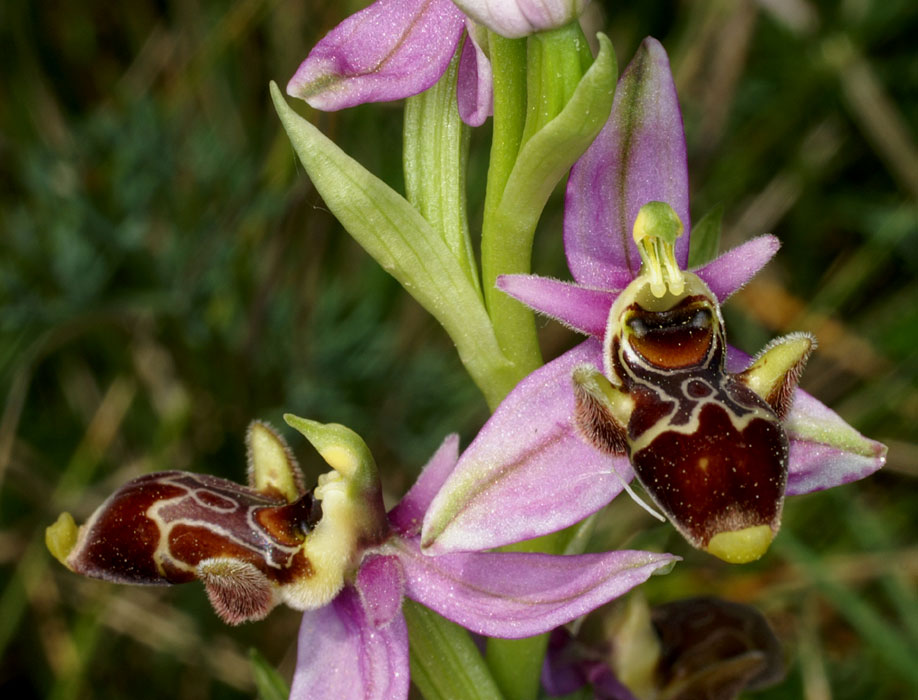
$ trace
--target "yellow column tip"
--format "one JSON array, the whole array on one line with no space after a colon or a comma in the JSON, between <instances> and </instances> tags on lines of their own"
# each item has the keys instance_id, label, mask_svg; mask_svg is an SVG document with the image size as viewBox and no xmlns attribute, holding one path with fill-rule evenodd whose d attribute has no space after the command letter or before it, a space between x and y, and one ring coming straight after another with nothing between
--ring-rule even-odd
<instances>
[{"instance_id":1,"label":"yellow column tip","mask_svg":"<svg viewBox=\"0 0 918 700\"><path fill-rule=\"evenodd\" d=\"M711 554L729 563L741 564L757 560L766 552L772 541L774 536L770 526L766 525L752 526L741 530L719 533L710 539L706 550Z\"/></svg>"}]
</instances>

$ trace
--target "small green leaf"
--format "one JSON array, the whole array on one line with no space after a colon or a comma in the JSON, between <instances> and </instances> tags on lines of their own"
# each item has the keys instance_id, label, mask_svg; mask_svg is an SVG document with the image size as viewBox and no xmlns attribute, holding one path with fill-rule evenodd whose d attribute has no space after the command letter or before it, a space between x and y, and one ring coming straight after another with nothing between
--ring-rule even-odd
<instances>
[{"instance_id":1,"label":"small green leaf","mask_svg":"<svg viewBox=\"0 0 918 700\"><path fill-rule=\"evenodd\" d=\"M714 259L718 254L720 243L723 209L722 205L718 204L713 208L699 221L693 226L691 234L688 265L689 269L698 267L707 263Z\"/></svg>"},{"instance_id":2,"label":"small green leaf","mask_svg":"<svg viewBox=\"0 0 918 700\"><path fill-rule=\"evenodd\" d=\"M425 308L439 321L456 345L461 360L493 408L515 385L519 377L498 346L492 325L479 295L456 256L423 216L404 198L346 154L314 126L297 114L285 101L276 84L272 82L270 88L275 107L288 136L314 185L330 210L353 238Z\"/></svg>"},{"instance_id":3,"label":"small green leaf","mask_svg":"<svg viewBox=\"0 0 918 700\"><path fill-rule=\"evenodd\" d=\"M283 678L274 667L270 665L257 649L251 647L249 654L253 678L260 700L287 700L290 690Z\"/></svg>"}]
</instances>

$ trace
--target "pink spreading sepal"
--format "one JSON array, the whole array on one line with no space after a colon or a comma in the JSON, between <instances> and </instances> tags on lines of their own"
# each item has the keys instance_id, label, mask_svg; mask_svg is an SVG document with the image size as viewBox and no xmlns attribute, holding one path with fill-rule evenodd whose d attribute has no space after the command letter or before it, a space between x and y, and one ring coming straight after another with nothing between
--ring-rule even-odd
<instances>
[{"instance_id":1,"label":"pink spreading sepal","mask_svg":"<svg viewBox=\"0 0 918 700\"><path fill-rule=\"evenodd\" d=\"M786 495L798 495L826 489L852 482L866 477L880 469L886 462L887 447L881 443L865 437L847 423L836 413L805 391L796 389L789 413L784 422L790 446ZM728 371L739 372L752 362L750 355L730 346L727 361Z\"/></svg>"},{"instance_id":2,"label":"pink spreading sepal","mask_svg":"<svg viewBox=\"0 0 918 700\"><path fill-rule=\"evenodd\" d=\"M526 377L505 399L459 459L459 463L429 507L422 531L422 545L430 553L483 550L538 536L572 525L607 504L633 476L627 458L606 458L576 435L571 420L574 407L571 374L575 366L585 363L601 366L601 344L592 338Z\"/></svg>"},{"instance_id":3,"label":"pink spreading sepal","mask_svg":"<svg viewBox=\"0 0 918 700\"><path fill-rule=\"evenodd\" d=\"M625 269L630 279L637 275L641 261L631 233L639 208L651 201L665 201L676 211L686 231L690 231L688 172L682 118L666 52L656 39L646 38L619 80L610 119L585 154L572 168L566 192L564 239L569 268L575 279L582 284L599 288L608 288L611 271ZM683 268L687 262L689 235L684 235L676 242L676 259Z\"/></svg>"},{"instance_id":4,"label":"pink spreading sepal","mask_svg":"<svg viewBox=\"0 0 918 700\"><path fill-rule=\"evenodd\" d=\"M428 556L420 551L417 538L395 541L406 575L408 596L474 632L491 637L522 638L540 634L583 615L630 590L680 559L674 555L637 551L621 551L567 556L516 552L471 553Z\"/></svg>"}]
</instances>

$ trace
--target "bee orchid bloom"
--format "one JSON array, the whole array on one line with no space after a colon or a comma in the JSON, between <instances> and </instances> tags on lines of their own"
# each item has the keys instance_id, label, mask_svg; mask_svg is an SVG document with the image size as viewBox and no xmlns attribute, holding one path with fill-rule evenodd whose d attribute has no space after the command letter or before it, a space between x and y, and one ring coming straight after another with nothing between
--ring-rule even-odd
<instances>
[{"instance_id":1,"label":"bee orchid bloom","mask_svg":"<svg viewBox=\"0 0 918 700\"><path fill-rule=\"evenodd\" d=\"M754 360L726 345L719 305L751 278L775 253L779 244L772 235L753 239L694 271L687 271L690 229L687 164L681 114L665 50L648 37L620 79L609 123L570 172L565 209L565 251L575 283L520 275L500 277L497 285L510 295L591 338L524 379L502 403L468 449L427 513L422 535L423 547L432 553L498 546L562 529L598 510L620 493L635 474L653 500L692 545L738 564L762 556L778 529L784 495L807 493L863 478L884 465L886 447L864 437L811 396L794 388L813 341L802 333L770 343Z\"/></svg>"},{"instance_id":2,"label":"bee orchid bloom","mask_svg":"<svg viewBox=\"0 0 918 700\"><path fill-rule=\"evenodd\" d=\"M334 471L321 476L314 491L304 492L299 469L282 438L263 423L254 423L248 434L249 484L245 487L217 478L180 472L153 474L135 479L116 491L79 530L67 513L47 530L49 550L72 571L113 582L159 584L202 580L217 613L230 624L263 618L280 601L303 612L291 698L406 699L409 688L408 632L401 606L404 595L481 635L516 639L539 634L581 616L629 590L678 559L672 555L633 551L567 556L521 553L474 553L429 557L420 551L419 532L428 504L458 461L458 436L448 436L404 498L388 514L384 512L376 467L366 445L356 434L341 425L324 425L289 415L284 419L307 437Z\"/></svg>"}]
</instances>

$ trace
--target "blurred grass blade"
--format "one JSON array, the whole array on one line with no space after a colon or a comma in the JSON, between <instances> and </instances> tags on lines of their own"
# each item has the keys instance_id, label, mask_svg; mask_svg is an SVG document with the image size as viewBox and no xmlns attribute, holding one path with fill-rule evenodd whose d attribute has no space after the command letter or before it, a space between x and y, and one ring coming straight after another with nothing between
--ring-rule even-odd
<instances>
[{"instance_id":1,"label":"blurred grass blade","mask_svg":"<svg viewBox=\"0 0 918 700\"><path fill-rule=\"evenodd\" d=\"M803 570L817 588L835 607L838 613L851 625L888 667L910 685L918 690L918 669L912 648L897 630L882 618L877 611L858 594L842 582L833 580L820 564L819 557L793 537L786 529L776 541L782 553L792 562Z\"/></svg>"},{"instance_id":2,"label":"blurred grass blade","mask_svg":"<svg viewBox=\"0 0 918 700\"><path fill-rule=\"evenodd\" d=\"M260 700L287 700L290 690L282 676L260 653L257 649L251 648L248 653L251 666L253 679Z\"/></svg>"}]
</instances>

